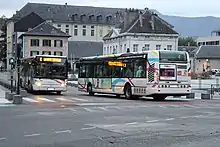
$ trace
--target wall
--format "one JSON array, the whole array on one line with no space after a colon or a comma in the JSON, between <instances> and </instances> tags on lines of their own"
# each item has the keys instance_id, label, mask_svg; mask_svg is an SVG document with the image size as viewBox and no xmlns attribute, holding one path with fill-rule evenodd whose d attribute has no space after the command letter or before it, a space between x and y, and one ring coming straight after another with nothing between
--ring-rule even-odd
<instances>
[{"instance_id":1,"label":"wall","mask_svg":"<svg viewBox=\"0 0 220 147\"><path fill-rule=\"evenodd\" d=\"M30 52L33 51L39 51L39 54L42 54L42 51L51 51L52 56L54 52L57 51L61 51L63 52L63 56L67 56L68 54L68 38L60 37L47 37L31 36L25 36L23 39L24 44L23 48L24 46L24 57L30 57ZM31 39L38 39L40 40L39 45L39 47L31 46L30 47ZM63 47L54 47L54 40L63 40ZM47 39L51 40L51 47L43 47L43 39Z\"/></svg>"},{"instance_id":2,"label":"wall","mask_svg":"<svg viewBox=\"0 0 220 147\"><path fill-rule=\"evenodd\" d=\"M133 44L138 44L138 52L142 51L143 47L145 47L145 44L149 44L150 45L149 48L150 50L154 50L156 49L156 45L161 45L161 50L164 50L165 47L167 50L167 45L172 45L172 50L177 50L178 48L178 38L176 37L174 38L173 36L172 38L168 37L148 37L150 38L143 36L138 36L138 38L134 38L134 36L125 36L123 37L122 37L105 41L104 43L103 50L103 54L107 54L109 53L107 49L109 47L113 48L113 46L117 46L117 53L121 53L121 51L119 47L121 45L123 45L123 49L122 52L126 52L126 50L124 50L124 44L126 44L126 48L129 48L132 53L133 51Z\"/></svg>"},{"instance_id":3,"label":"wall","mask_svg":"<svg viewBox=\"0 0 220 147\"><path fill-rule=\"evenodd\" d=\"M58 25L61 25L60 29L64 32L66 32L66 29L69 29L69 35L73 36L69 38L69 41L93 41L102 42L102 38L111 30L112 26L108 25L103 25L91 24L74 24L68 23L70 24L58 23L53 23L53 26L57 28L59 28ZM86 26L86 36L83 36L82 34L84 25ZM74 36L74 32L75 26L77 26L78 32L77 36ZM94 26L94 36L91 36L91 26ZM69 25L69 27L66 27L66 25Z\"/></svg>"}]
</instances>

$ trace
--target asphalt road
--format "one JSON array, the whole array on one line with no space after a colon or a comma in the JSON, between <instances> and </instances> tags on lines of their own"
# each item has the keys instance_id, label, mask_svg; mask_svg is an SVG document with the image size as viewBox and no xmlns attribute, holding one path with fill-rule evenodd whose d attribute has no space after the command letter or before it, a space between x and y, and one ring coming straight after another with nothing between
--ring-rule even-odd
<instances>
[{"instance_id":1,"label":"asphalt road","mask_svg":"<svg viewBox=\"0 0 220 147\"><path fill-rule=\"evenodd\" d=\"M137 101L121 99L112 96L98 95L91 97L86 94L78 92L75 88L69 88L69 91L60 96L56 95L28 95L24 100L24 105L8 107L0 107L0 147L89 147L152 147L219 147L220 141L220 100L167 100L163 102L155 102L150 99L136 100Z\"/></svg>"}]
</instances>

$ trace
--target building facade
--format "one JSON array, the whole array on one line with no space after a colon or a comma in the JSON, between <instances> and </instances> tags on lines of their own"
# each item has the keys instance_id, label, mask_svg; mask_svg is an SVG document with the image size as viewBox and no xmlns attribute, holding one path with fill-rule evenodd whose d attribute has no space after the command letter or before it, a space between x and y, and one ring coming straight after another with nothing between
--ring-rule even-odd
<instances>
[{"instance_id":1,"label":"building facade","mask_svg":"<svg viewBox=\"0 0 220 147\"><path fill-rule=\"evenodd\" d=\"M160 18L158 16L147 9L146 8L144 12L138 10L128 9L125 12L124 22L122 24L124 25L122 25L117 28L112 29L103 39L104 41L103 50L103 54L121 53L126 52L129 50L131 52L137 52L151 50L178 50L178 38L179 36L177 32L173 30L173 27Z\"/></svg>"},{"instance_id":2,"label":"building facade","mask_svg":"<svg viewBox=\"0 0 220 147\"><path fill-rule=\"evenodd\" d=\"M195 55L195 64L196 72L199 73L205 72L209 71L213 69L220 69L220 46L216 45L202 45L202 47L201 45Z\"/></svg>"},{"instance_id":3,"label":"building facade","mask_svg":"<svg viewBox=\"0 0 220 147\"><path fill-rule=\"evenodd\" d=\"M96 54L95 46L103 47L99 42L103 42L102 38L113 28L115 27L115 24L119 24L123 17L124 13L124 9L116 8L89 7L87 6L71 6L66 3L63 5L32 3L28 3L13 15L13 17L8 20L7 25L7 60L14 56L14 48L15 40L13 40L15 32L20 32L24 33L28 30L19 29L15 25L22 19L32 14L32 15L36 14L38 16L30 16L35 19L29 20L27 19L18 25L23 26L27 29L27 27L32 26L31 29L37 25L31 22L39 22L36 24L41 24L42 20L50 23L50 24L71 36L68 40L72 48L70 48L72 54L79 50L82 50L82 47L75 42L84 42L81 44L85 45L86 42L89 45L95 45L90 47L93 49L95 54ZM40 18L36 17L39 16Z\"/></svg>"},{"instance_id":4,"label":"building facade","mask_svg":"<svg viewBox=\"0 0 220 147\"><path fill-rule=\"evenodd\" d=\"M68 54L68 38L71 37L67 34L54 27L48 23L47 22L43 22L36 27L24 33L19 37L22 41L23 46L22 49L22 55L24 58L36 55L50 55L67 56Z\"/></svg>"},{"instance_id":5,"label":"building facade","mask_svg":"<svg viewBox=\"0 0 220 147\"><path fill-rule=\"evenodd\" d=\"M211 36L200 37L199 36L196 40L198 46L205 45L220 45L220 30L216 30L211 32Z\"/></svg>"}]
</instances>

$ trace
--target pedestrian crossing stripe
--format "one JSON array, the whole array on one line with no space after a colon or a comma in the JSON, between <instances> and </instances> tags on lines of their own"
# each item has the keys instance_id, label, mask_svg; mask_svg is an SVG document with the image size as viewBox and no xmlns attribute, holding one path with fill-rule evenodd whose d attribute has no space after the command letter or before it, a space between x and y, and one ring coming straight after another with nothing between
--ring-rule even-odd
<instances>
[{"instance_id":1,"label":"pedestrian crossing stripe","mask_svg":"<svg viewBox=\"0 0 220 147\"><path fill-rule=\"evenodd\" d=\"M4 104L0 104L0 107L8 107L17 106L11 103L6 103Z\"/></svg>"},{"instance_id":2,"label":"pedestrian crossing stripe","mask_svg":"<svg viewBox=\"0 0 220 147\"><path fill-rule=\"evenodd\" d=\"M75 102L73 100L62 98L55 98L56 100L69 102Z\"/></svg>"}]
</instances>

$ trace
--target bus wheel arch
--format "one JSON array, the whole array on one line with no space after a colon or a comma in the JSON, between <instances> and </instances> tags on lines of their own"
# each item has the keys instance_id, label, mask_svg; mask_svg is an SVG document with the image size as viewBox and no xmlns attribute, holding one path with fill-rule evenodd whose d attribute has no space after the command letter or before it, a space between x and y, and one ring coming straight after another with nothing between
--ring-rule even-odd
<instances>
[{"instance_id":1,"label":"bus wheel arch","mask_svg":"<svg viewBox=\"0 0 220 147\"><path fill-rule=\"evenodd\" d=\"M94 93L92 90L92 85L90 81L87 85L87 91L91 97L92 95L93 97Z\"/></svg>"},{"instance_id":2,"label":"bus wheel arch","mask_svg":"<svg viewBox=\"0 0 220 147\"><path fill-rule=\"evenodd\" d=\"M126 83L124 87L124 94L126 99L131 99L132 97L132 89L130 84L128 83Z\"/></svg>"}]
</instances>

